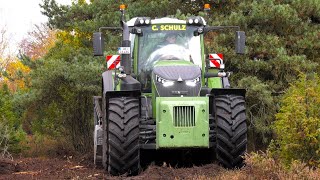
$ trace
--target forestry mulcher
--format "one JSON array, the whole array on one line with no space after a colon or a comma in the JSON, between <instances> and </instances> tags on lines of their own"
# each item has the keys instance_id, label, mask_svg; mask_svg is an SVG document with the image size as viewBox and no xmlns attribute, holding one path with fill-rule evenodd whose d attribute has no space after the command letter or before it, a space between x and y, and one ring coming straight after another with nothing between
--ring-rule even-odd
<instances>
[{"instance_id":1,"label":"forestry mulcher","mask_svg":"<svg viewBox=\"0 0 320 180\"><path fill-rule=\"evenodd\" d=\"M245 89L231 89L228 79L230 72L224 72L223 55L218 53L205 54L204 37L208 32L234 28L236 53L243 54L245 45L245 33L239 30L237 26L208 26L203 17L196 16L183 20L172 18L159 18L153 19L146 17L137 17L128 21L124 19L125 9L121 4L121 27L102 27L93 36L94 56L104 56L104 45L103 30L121 30L123 39L118 50L118 55L106 56L108 70L102 73L102 96L94 96L94 118L95 122L94 139L94 160L97 165L102 164L106 171L113 175L130 174L137 174L141 168L141 160L147 152L155 153L166 150L168 156L173 152L179 151L179 156L190 152L194 156L205 151L215 156L208 155L206 159L211 161L216 160L226 168L242 167L243 163L243 156L247 147L247 129L245 107ZM156 157L151 155L148 159Z\"/></svg>"}]
</instances>

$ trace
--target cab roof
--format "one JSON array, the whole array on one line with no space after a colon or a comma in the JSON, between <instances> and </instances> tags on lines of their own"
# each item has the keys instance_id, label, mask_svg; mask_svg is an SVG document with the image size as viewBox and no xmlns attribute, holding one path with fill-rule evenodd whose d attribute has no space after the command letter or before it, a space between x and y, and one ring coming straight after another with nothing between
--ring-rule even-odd
<instances>
[{"instance_id":1,"label":"cab roof","mask_svg":"<svg viewBox=\"0 0 320 180\"><path fill-rule=\"evenodd\" d=\"M151 24L186 24L186 20L180 20L176 18L172 18L164 17L165 18L161 18L151 19ZM135 23L138 17L136 17L131 19L127 22L128 27L129 26L134 26Z\"/></svg>"}]
</instances>

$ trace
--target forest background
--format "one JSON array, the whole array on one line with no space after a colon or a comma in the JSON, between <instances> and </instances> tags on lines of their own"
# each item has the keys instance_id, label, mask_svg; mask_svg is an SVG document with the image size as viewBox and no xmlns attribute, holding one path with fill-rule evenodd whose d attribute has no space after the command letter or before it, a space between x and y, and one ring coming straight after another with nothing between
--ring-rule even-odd
<instances>
[{"instance_id":1,"label":"forest background","mask_svg":"<svg viewBox=\"0 0 320 180\"><path fill-rule=\"evenodd\" d=\"M180 0L124 0L120 2L112 0L91 0L89 4L84 0L76 0L70 5L59 5L53 0L45 0L41 3L42 13L48 17L48 24L37 26L19 45L19 54L8 56L4 53L9 44L5 37L5 29L0 30L0 152L2 157L11 157L12 153L27 156L56 155L62 150L67 152L92 153L93 135L93 96L101 94L101 73L107 68L103 59L92 57L92 33L102 26L119 26L120 15L119 3L127 4L126 19L139 16L155 18L168 16L184 19L192 15L204 15L203 6L206 2L212 6L206 18L208 25L235 25L247 33L246 54L241 56L234 54L233 35L226 33L210 33L205 37L206 53L218 52L225 54L226 71L232 71L231 82L233 87L243 88L247 90L246 103L249 131L248 149L253 152L262 150L286 166L290 166L294 161L300 161L314 167L320 166L320 81L319 77L320 47L320 0L248 0L244 1L228 0L198 0L194 1ZM108 32L106 36L106 54L114 52L119 45L121 37L116 33Z\"/></svg>"}]
</instances>

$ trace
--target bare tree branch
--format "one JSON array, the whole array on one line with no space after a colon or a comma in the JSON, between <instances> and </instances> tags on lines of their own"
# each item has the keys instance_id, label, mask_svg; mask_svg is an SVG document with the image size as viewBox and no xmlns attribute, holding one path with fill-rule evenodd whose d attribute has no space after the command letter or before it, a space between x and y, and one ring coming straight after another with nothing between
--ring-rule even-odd
<instances>
[{"instance_id":1,"label":"bare tree branch","mask_svg":"<svg viewBox=\"0 0 320 180\"><path fill-rule=\"evenodd\" d=\"M6 126L4 122L0 122L0 158L5 158L13 160L13 158L11 154L8 150L9 146L8 146L10 135L10 130L8 126ZM3 115L3 119L5 120L5 118Z\"/></svg>"}]
</instances>

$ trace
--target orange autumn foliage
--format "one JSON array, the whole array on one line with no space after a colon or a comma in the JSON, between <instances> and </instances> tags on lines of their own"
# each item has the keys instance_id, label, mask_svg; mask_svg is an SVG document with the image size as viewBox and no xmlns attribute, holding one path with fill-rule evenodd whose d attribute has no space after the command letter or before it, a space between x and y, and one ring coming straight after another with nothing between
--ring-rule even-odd
<instances>
[{"instance_id":1,"label":"orange autumn foliage","mask_svg":"<svg viewBox=\"0 0 320 180\"><path fill-rule=\"evenodd\" d=\"M24 55L28 57L33 61L43 57L55 45L56 39L56 31L51 29L44 24L39 25L35 25L35 29L28 33L28 37L24 38L21 42L19 46L20 50L20 54ZM11 92L15 92L20 89L21 90L25 89L30 81L27 76L31 70L30 68L17 59L13 58L10 56L2 62L6 62L5 63L2 68L2 74L0 78L0 89L5 83Z\"/></svg>"},{"instance_id":2,"label":"orange autumn foliage","mask_svg":"<svg viewBox=\"0 0 320 180\"><path fill-rule=\"evenodd\" d=\"M28 80L26 77L26 75L30 72L30 68L22 64L20 61L16 60L14 61L9 63L6 68L6 74L3 78L3 79L0 83L0 87L1 87L5 84L6 84L11 92L15 92L19 89L25 89L28 82Z\"/></svg>"},{"instance_id":3,"label":"orange autumn foliage","mask_svg":"<svg viewBox=\"0 0 320 180\"><path fill-rule=\"evenodd\" d=\"M47 26L43 24L39 25L35 25L35 29L32 31L28 33L28 37L22 40L20 44L20 47L21 53L29 57L33 60L39 59L40 58L44 56L55 44L57 38L56 37L57 32L55 30L51 30L48 26Z\"/></svg>"}]
</instances>

